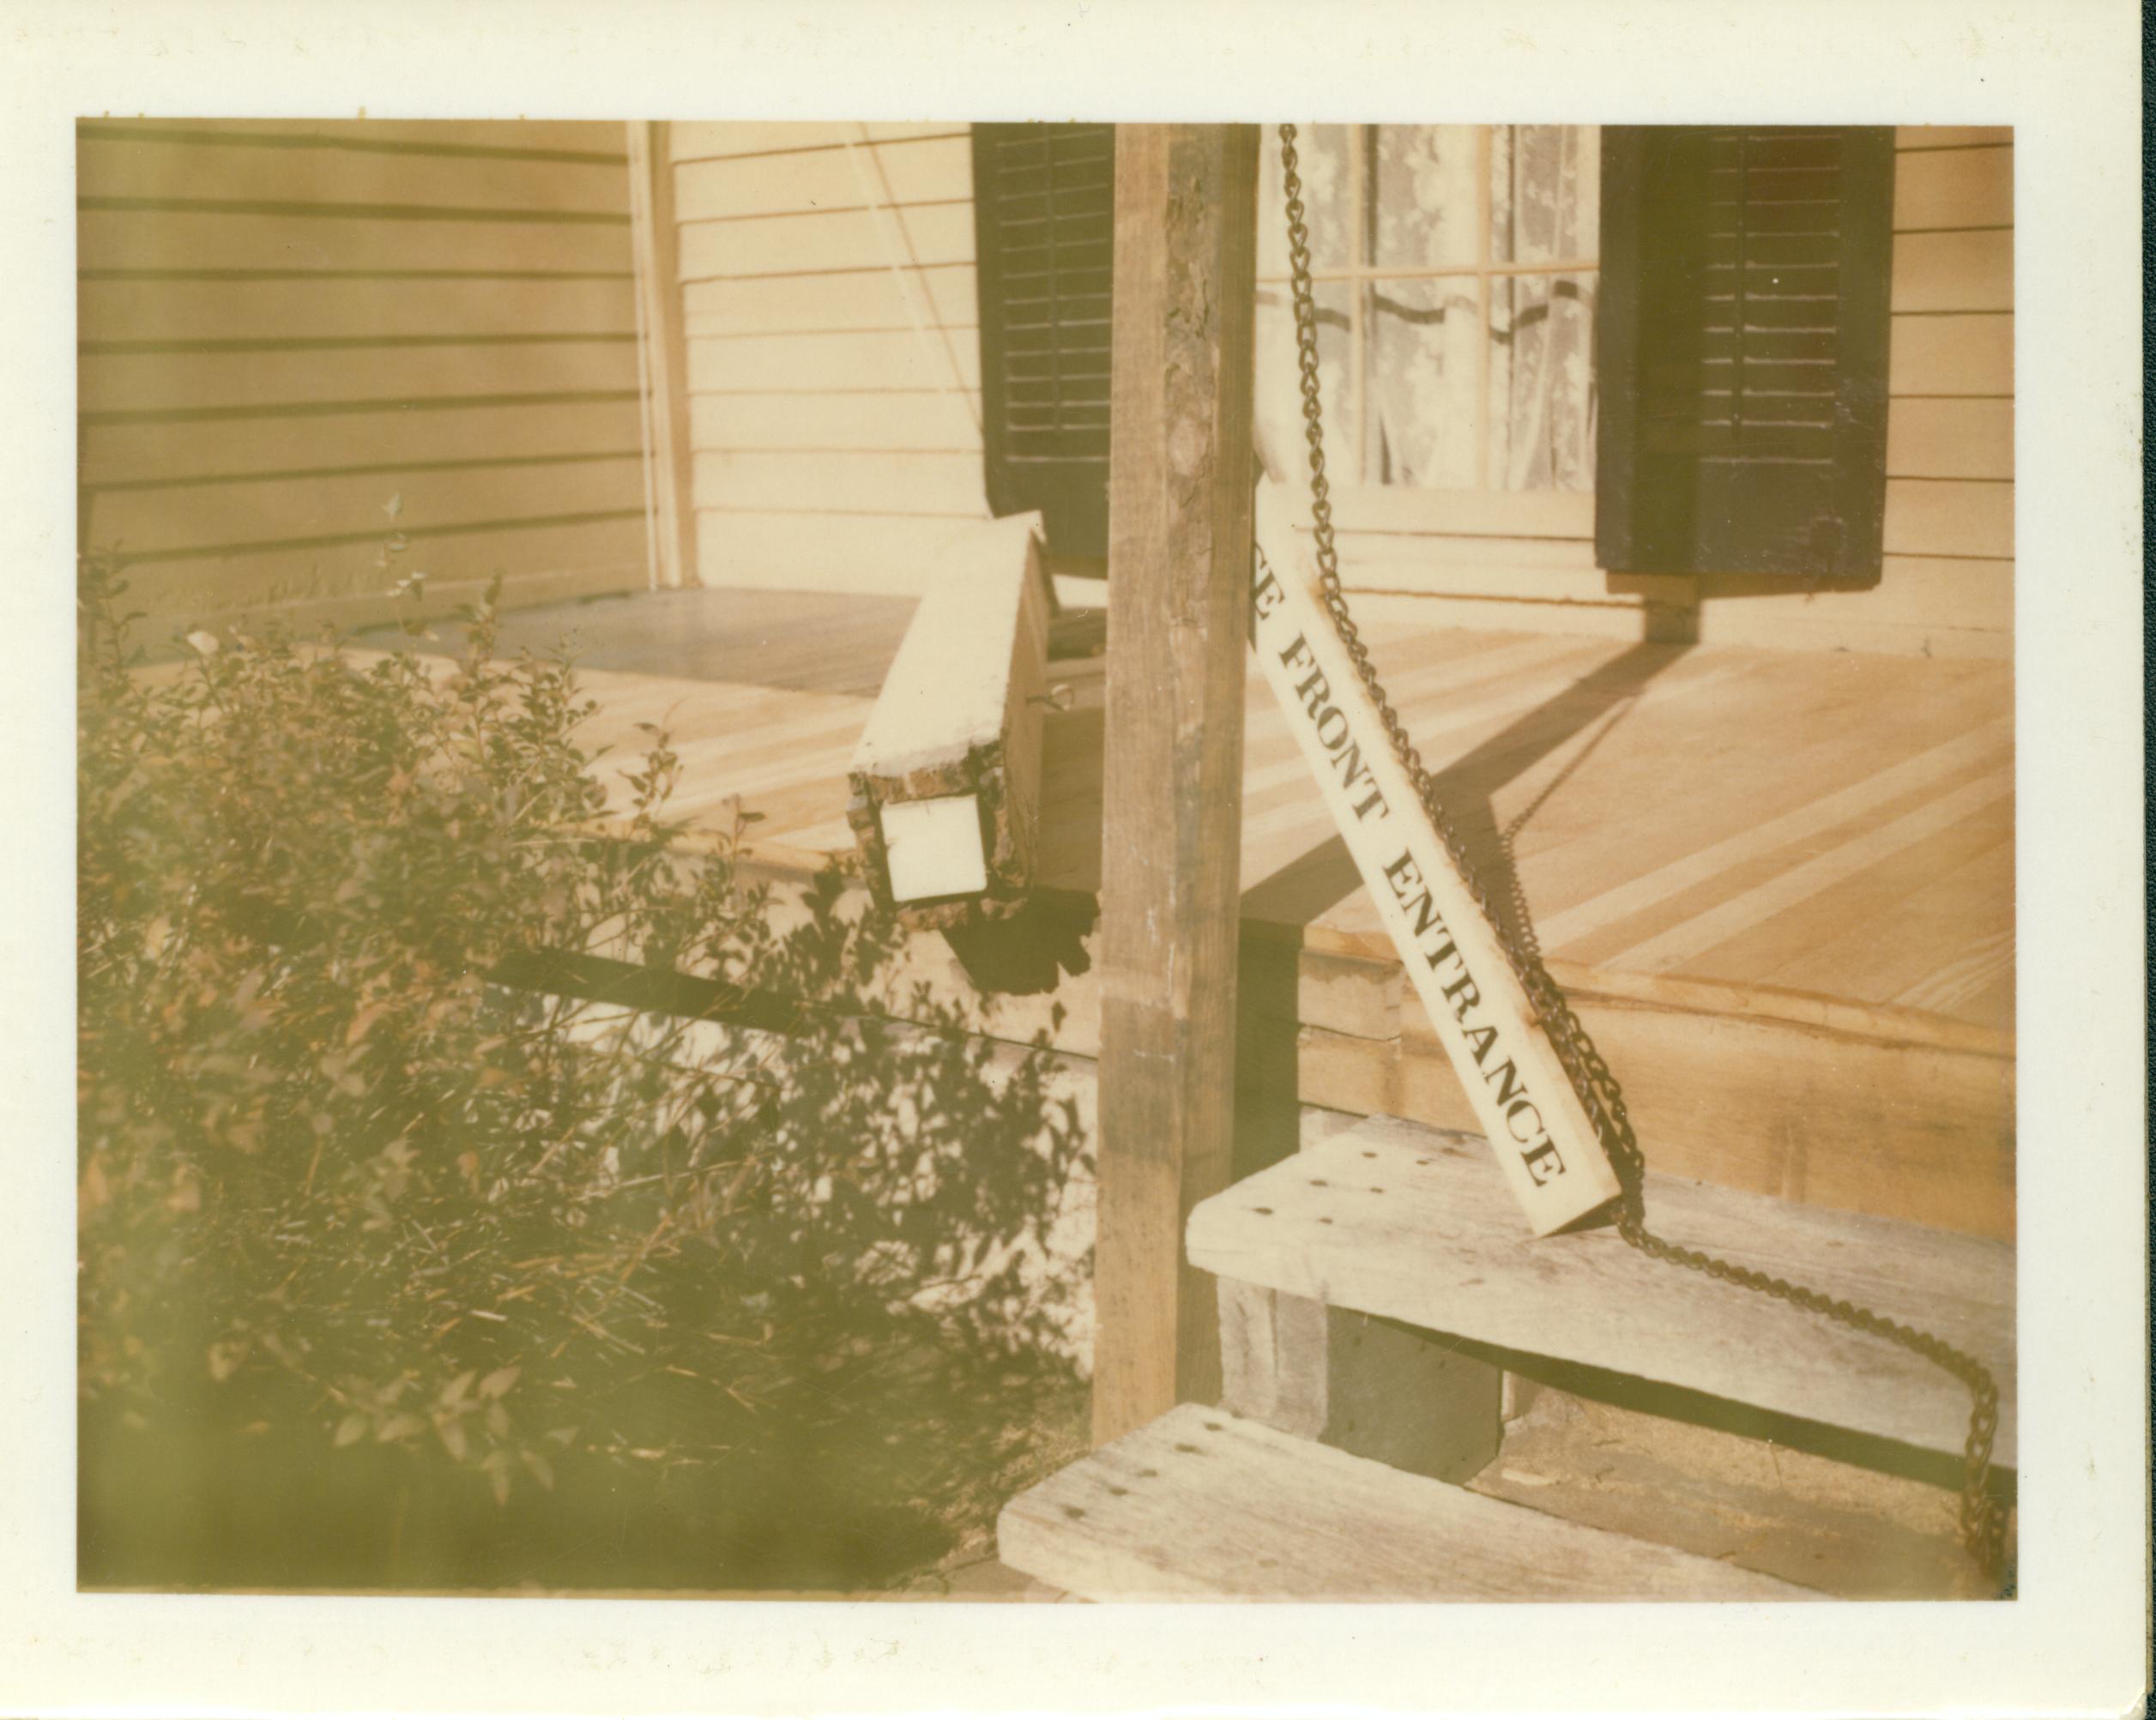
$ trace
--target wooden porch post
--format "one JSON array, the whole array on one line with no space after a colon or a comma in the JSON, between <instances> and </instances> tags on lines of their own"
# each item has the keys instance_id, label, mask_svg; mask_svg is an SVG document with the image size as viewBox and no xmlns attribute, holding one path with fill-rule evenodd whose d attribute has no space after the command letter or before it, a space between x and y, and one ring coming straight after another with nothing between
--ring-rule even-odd
<instances>
[{"instance_id":1,"label":"wooden porch post","mask_svg":"<svg viewBox=\"0 0 2156 1720\"><path fill-rule=\"evenodd\" d=\"M1108 618L1102 890L1102 984L1093 1431L1096 1444L1120 1436L1183 1401L1214 1401L1221 1382L1216 1300L1211 1279L1184 1262L1182 1226L1193 1204L1227 1185L1231 1158L1245 660L1252 540L1252 419L1257 129L1241 125L1122 125L1117 130Z\"/></svg>"}]
</instances>

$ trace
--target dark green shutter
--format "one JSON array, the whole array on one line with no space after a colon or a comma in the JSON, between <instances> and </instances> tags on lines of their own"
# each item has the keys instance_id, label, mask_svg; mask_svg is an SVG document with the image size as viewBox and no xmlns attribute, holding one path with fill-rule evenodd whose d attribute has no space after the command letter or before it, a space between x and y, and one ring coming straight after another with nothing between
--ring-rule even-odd
<instances>
[{"instance_id":1,"label":"dark green shutter","mask_svg":"<svg viewBox=\"0 0 2156 1720\"><path fill-rule=\"evenodd\" d=\"M1598 324L1597 554L1603 567L1616 571L1789 575L1847 582L1877 578L1881 558L1893 139L1890 128L1603 127L1603 275Z\"/></svg>"},{"instance_id":2,"label":"dark green shutter","mask_svg":"<svg viewBox=\"0 0 2156 1720\"><path fill-rule=\"evenodd\" d=\"M986 487L990 507L998 516L1038 509L1044 513L1050 548L1060 555L1105 556L1107 546L1114 163L1114 127L1098 124L981 124L972 129Z\"/></svg>"}]
</instances>

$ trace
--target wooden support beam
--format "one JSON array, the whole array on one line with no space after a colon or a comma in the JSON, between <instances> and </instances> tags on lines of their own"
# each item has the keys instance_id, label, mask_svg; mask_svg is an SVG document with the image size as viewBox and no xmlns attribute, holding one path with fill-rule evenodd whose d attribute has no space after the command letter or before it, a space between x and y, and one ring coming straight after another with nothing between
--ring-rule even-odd
<instances>
[{"instance_id":1,"label":"wooden support beam","mask_svg":"<svg viewBox=\"0 0 2156 1720\"><path fill-rule=\"evenodd\" d=\"M1252 127L1135 124L1117 130L1108 633L1103 763L1106 788L1102 870L1102 1003L1093 1427L1097 1443L1129 1433L1181 1401L1212 1402L1219 1388L1217 1307L1210 1280L1184 1262L1181 1239L1187 1214L1230 1179L1245 653L1252 537L1252 373L1258 132Z\"/></svg>"},{"instance_id":2,"label":"wooden support beam","mask_svg":"<svg viewBox=\"0 0 2156 1720\"><path fill-rule=\"evenodd\" d=\"M628 123L631 220L654 585L670 588L697 585L696 523L685 311L679 281L677 223L669 124L663 122Z\"/></svg>"},{"instance_id":3,"label":"wooden support beam","mask_svg":"<svg viewBox=\"0 0 2156 1720\"><path fill-rule=\"evenodd\" d=\"M1016 914L1030 897L1037 844L1048 627L1055 600L1044 559L1038 513L957 527L936 561L933 585L915 613L849 765L849 817L872 893L914 929L951 929Z\"/></svg>"},{"instance_id":4,"label":"wooden support beam","mask_svg":"<svg viewBox=\"0 0 2156 1720\"><path fill-rule=\"evenodd\" d=\"M1501 1404L1507 1376L1491 1363L1465 1355L1446 1338L1357 1312L1224 1276L1217 1281L1223 1374L1223 1407L1283 1431L1418 1475L1460 1483L1476 1476L1497 1456L1501 1439Z\"/></svg>"}]
</instances>

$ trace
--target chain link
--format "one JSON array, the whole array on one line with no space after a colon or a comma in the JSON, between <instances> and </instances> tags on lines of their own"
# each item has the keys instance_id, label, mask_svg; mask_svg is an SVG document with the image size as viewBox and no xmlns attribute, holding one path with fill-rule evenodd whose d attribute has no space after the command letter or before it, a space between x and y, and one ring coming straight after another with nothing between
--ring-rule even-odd
<instances>
[{"instance_id":1,"label":"chain link","mask_svg":"<svg viewBox=\"0 0 2156 1720\"><path fill-rule=\"evenodd\" d=\"M1304 432L1307 446L1314 545L1324 605L1404 769L1471 896L1488 919L1609 1156L1622 1190L1615 1204L1616 1229L1623 1241L1643 1255L1786 1302L1845 1326L1889 1341L1942 1367L1967 1385L1972 1397L1958 1521L1964 1542L1987 1576L2003 1581L2008 1508L1990 1488L1990 1460L1998 1423L1999 1392L1990 1372L1977 1359L1936 1336L1822 1292L1672 1242L1649 1229L1645 1210L1645 1160L1618 1082L1562 993L1549 976L1515 878L1513 915L1501 915L1440 798L1436 784L1386 691L1349 609L1341 580L1325 455L1312 260L1292 124L1279 126Z\"/></svg>"}]
</instances>

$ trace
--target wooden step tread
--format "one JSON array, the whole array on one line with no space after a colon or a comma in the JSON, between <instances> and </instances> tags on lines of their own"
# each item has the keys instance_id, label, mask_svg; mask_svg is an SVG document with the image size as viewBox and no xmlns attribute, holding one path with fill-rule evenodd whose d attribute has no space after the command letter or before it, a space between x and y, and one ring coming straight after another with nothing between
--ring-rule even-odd
<instances>
[{"instance_id":1,"label":"wooden step tread","mask_svg":"<svg viewBox=\"0 0 2156 1720\"><path fill-rule=\"evenodd\" d=\"M1642 1256L1607 1228L1537 1240L1528 1234L1486 1144L1476 1137L1373 1117L1199 1204L1188 1223L1191 1262L1216 1274L1507 1349L1608 1370L1936 1451L1961 1452L1971 1403L1966 1386L1942 1369L1898 1347L1760 1295ZM1649 1227L1674 1242L1769 1272L1936 1334L1980 1359L1997 1378L2002 1398L1994 1461L2009 1468L2014 1461L2014 1251L2010 1244L1650 1174L1646 1186Z\"/></svg>"},{"instance_id":2,"label":"wooden step tread","mask_svg":"<svg viewBox=\"0 0 2156 1720\"><path fill-rule=\"evenodd\" d=\"M1054 1586L1098 1601L1227 1600L1438 1602L1491 1601L1811 1600L1814 1591L1711 1559L1566 1521L1295 1438L1226 1411L1187 1404L1095 1452L1010 1501L999 1519L999 1555L1004 1563Z\"/></svg>"}]
</instances>

